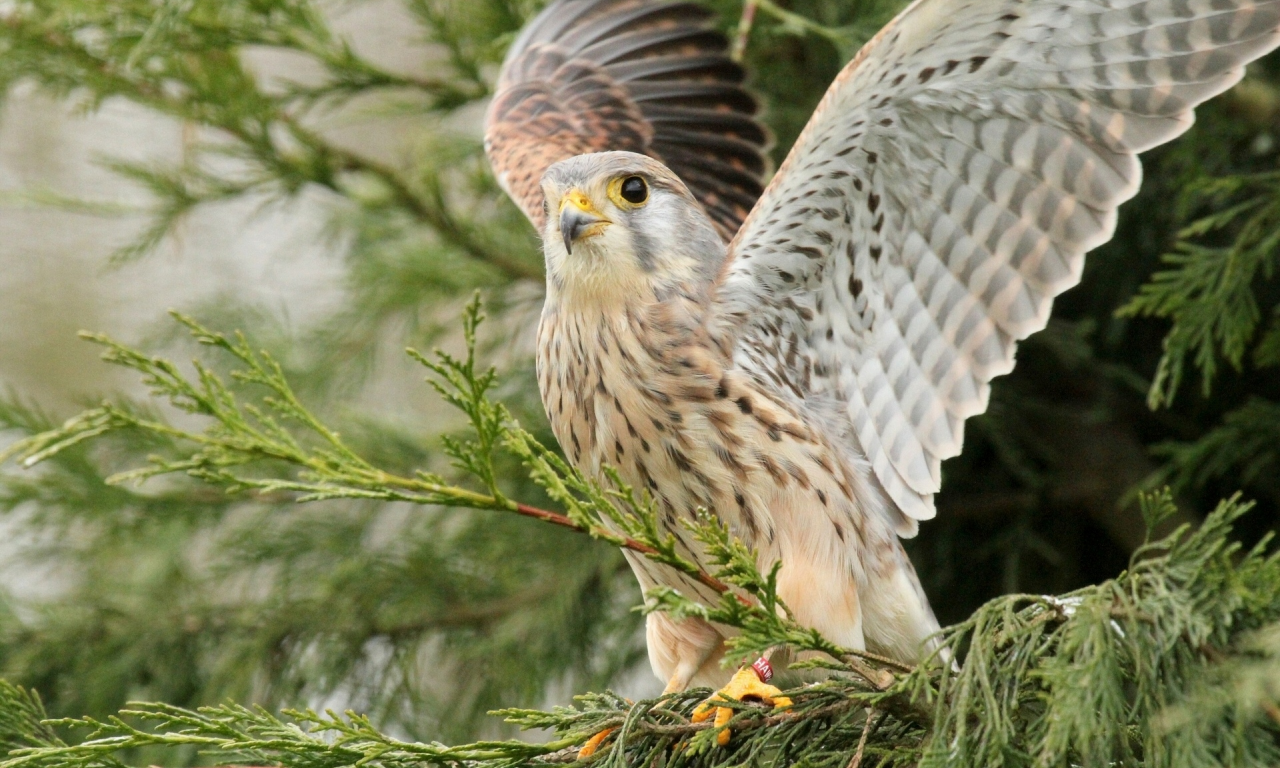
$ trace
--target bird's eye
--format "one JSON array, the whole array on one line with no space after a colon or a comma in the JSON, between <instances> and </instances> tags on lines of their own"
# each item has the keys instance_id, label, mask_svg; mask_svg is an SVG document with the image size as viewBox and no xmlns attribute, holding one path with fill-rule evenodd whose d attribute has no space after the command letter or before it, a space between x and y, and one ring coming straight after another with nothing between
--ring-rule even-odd
<instances>
[{"instance_id":1,"label":"bird's eye","mask_svg":"<svg viewBox=\"0 0 1280 768\"><path fill-rule=\"evenodd\" d=\"M647 199L648 195L648 186L644 179L638 176L631 176L624 179L621 184L619 190L621 197L628 202L636 205L644 203Z\"/></svg>"}]
</instances>

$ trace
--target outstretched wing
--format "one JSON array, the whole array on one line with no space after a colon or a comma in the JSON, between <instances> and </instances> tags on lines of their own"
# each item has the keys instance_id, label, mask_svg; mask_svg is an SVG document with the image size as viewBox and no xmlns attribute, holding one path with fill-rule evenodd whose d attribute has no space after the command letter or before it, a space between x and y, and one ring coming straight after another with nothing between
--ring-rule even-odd
<instances>
[{"instance_id":1,"label":"outstretched wing","mask_svg":"<svg viewBox=\"0 0 1280 768\"><path fill-rule=\"evenodd\" d=\"M682 179L705 208L726 240L732 237L762 192L768 134L756 120L757 101L742 87L743 69L728 58L726 37L710 26L711 13L693 3L646 0L556 0L527 26L509 50L486 121L485 148L501 184L540 231L544 217L540 178L550 164L579 154L613 150L630 150L660 159Z\"/></svg>"},{"instance_id":2,"label":"outstretched wing","mask_svg":"<svg viewBox=\"0 0 1280 768\"><path fill-rule=\"evenodd\" d=\"M1191 126L1194 106L1239 81L1245 64L1278 45L1279 0L917 0L872 40L841 73L734 241L717 299L725 329L738 327L737 361L747 369L807 397L826 395L847 412L852 434L884 490L906 517L897 521L904 536L935 513L932 496L940 488L940 462L961 450L964 419L986 410L990 380L1013 369L1016 342L1045 326L1053 298L1079 281L1085 252L1111 238L1119 204L1136 194L1141 174L1137 153L1169 140Z\"/></svg>"}]
</instances>

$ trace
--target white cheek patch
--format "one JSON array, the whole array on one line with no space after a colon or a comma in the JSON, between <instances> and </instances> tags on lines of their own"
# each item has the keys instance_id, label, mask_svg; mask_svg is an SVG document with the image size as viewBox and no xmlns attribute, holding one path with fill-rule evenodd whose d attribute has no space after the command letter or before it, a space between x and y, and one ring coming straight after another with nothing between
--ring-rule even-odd
<instances>
[{"instance_id":1,"label":"white cheek patch","mask_svg":"<svg viewBox=\"0 0 1280 768\"><path fill-rule=\"evenodd\" d=\"M556 228L549 225L544 241L544 250L547 257L549 277L557 281L559 289L565 292L565 299L625 303L648 288L648 278L638 265L631 234L623 223L610 223L597 234L581 238L574 243L572 253L567 252Z\"/></svg>"}]
</instances>

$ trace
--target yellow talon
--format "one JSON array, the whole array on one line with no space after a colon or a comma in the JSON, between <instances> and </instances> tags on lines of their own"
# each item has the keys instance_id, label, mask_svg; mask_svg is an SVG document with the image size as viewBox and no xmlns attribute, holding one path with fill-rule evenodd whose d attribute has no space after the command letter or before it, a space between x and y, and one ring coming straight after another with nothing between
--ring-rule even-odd
<instances>
[{"instance_id":1,"label":"yellow talon","mask_svg":"<svg viewBox=\"0 0 1280 768\"><path fill-rule=\"evenodd\" d=\"M616 727L610 727L602 730L591 737L580 749L577 756L578 761L585 760L595 754L604 741L616 730Z\"/></svg>"},{"instance_id":2,"label":"yellow talon","mask_svg":"<svg viewBox=\"0 0 1280 768\"><path fill-rule=\"evenodd\" d=\"M726 726L733 716L733 709L714 705L716 700L749 701L759 701L778 709L784 709L792 706L792 702L788 697L782 696L780 688L761 682L756 672L750 666L739 670L726 686L703 702L695 709L692 717L693 723L702 722L714 716L714 725L719 731L717 735L717 743L721 746L727 745L730 739L730 731Z\"/></svg>"}]
</instances>

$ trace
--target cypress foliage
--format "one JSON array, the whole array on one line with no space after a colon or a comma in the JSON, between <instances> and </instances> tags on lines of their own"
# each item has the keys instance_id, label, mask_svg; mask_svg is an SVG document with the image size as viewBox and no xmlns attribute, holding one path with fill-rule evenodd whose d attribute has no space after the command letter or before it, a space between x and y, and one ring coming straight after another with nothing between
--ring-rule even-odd
<instances>
[{"instance_id":1,"label":"cypress foliage","mask_svg":"<svg viewBox=\"0 0 1280 768\"><path fill-rule=\"evenodd\" d=\"M643 496L605 494L561 462L541 416L528 356L507 341L526 323L542 270L536 238L490 177L476 136L456 127L484 101L506 44L540 4L515 0L402 0L417 36L441 55L429 72L392 72L333 31L330 7L307 0L29 0L0 7L0 95L23 82L88 108L120 98L194 127L199 137L181 163L162 167L105 159L111 168L153 193L153 219L117 260L144 260L192 210L234 199L285 201L305 191L324 190L347 258L347 303L314 327L287 334L254 306L203 307L168 334L160 357L91 333L108 361L136 371L156 397L137 402L115 397L78 415L42 413L18 392L0 398L0 509L6 529L28 536L24 566L61 576L53 595L27 600L0 594L0 743L15 750L0 766L173 765L214 760L286 766L570 762L581 739L605 725L622 728L603 760L618 764L782 762L821 765L1273 765L1280 762L1280 567L1268 544L1280 510L1280 304L1275 275L1280 229L1280 69L1266 59L1234 90L1203 107L1190 134L1147 157L1143 192L1123 209L1116 239L1088 258L1083 285L1059 300L1051 327L1024 344L1016 372L995 382L989 413L970 421L965 453L947 464L939 514L910 545L955 660L909 669L841 649L789 622L769 580L710 518L697 531L721 555L717 572L699 575L726 588L724 603L708 610L669 592L641 596L612 544L627 545L688 571L656 529ZM744 656L780 644L825 652L830 677L796 691L788 714L742 706L727 751L687 716L705 691L633 703L603 692L550 712L506 709L504 726L486 711L568 701L568 692L605 689L645 663L635 604L653 610L706 612L743 630L734 652ZM897 0L759 0L742 52L783 156L838 68L901 6ZM431 432L364 412L360 395L381 349L440 342L457 353L416 355L438 393L462 415ZM374 103L372 122L415 113L423 126L401 163L381 161L332 128ZM324 73L308 83L270 82L241 55L251 47L291 52ZM549 730L549 742L466 742L520 727ZM709 0L730 36L739 35L740 0ZM363 715L277 710L334 701ZM494 319L480 327L479 304L462 302L479 287ZM169 362L196 349L195 368ZM90 211L95 201L57 200Z\"/></svg>"}]
</instances>

